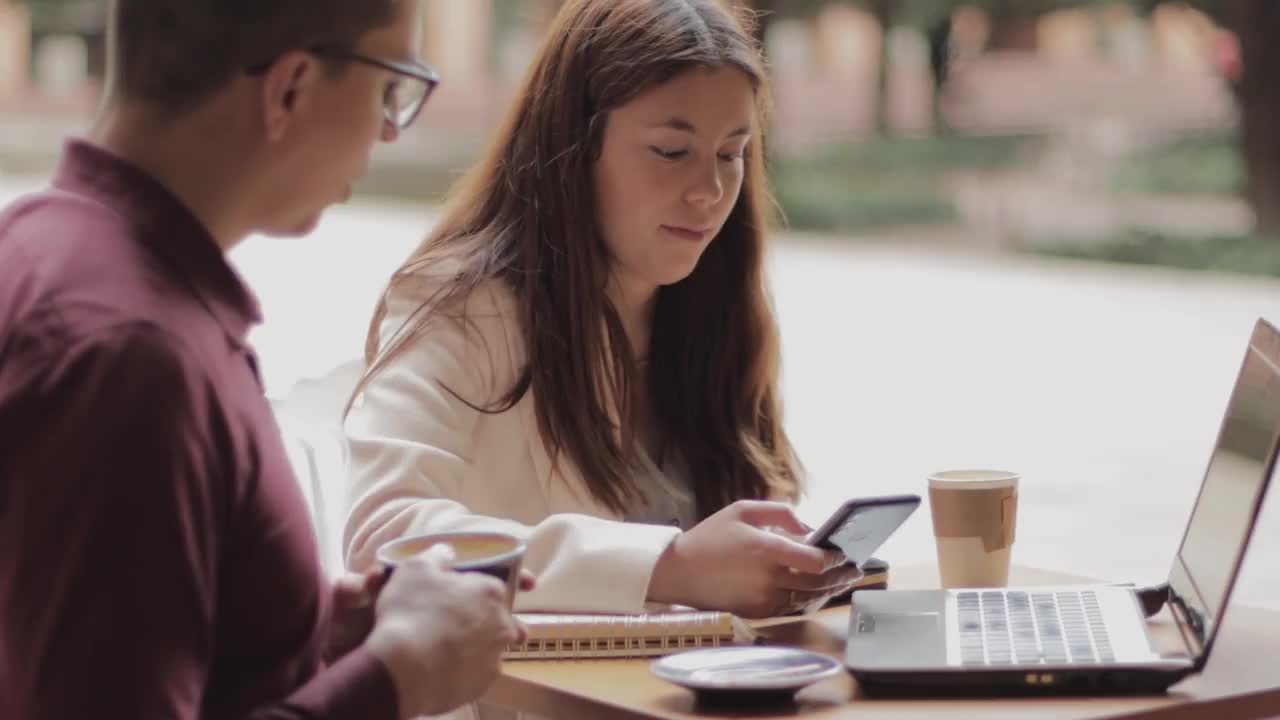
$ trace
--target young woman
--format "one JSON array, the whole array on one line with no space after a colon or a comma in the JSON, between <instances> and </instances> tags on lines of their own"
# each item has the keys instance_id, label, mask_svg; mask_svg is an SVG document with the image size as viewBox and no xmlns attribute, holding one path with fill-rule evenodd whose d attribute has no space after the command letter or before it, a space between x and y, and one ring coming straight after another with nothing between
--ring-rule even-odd
<instances>
[{"instance_id":1,"label":"young woman","mask_svg":"<svg viewBox=\"0 0 1280 720\"><path fill-rule=\"evenodd\" d=\"M409 533L488 528L519 534L530 543L525 565L540 577L537 589L518 598L518 609L625 612L656 604L678 604L761 617L801 609L847 589L860 573L793 537L805 531L786 504L800 492L797 462L782 426L778 389L779 342L764 278L765 240L771 208L761 151L769 94L761 58L739 19L714 0L568 0L558 16L492 148L453 192L440 225L394 276L369 332L367 374L353 396L346 427L352 451L354 491L344 539L350 567L368 568L379 545Z\"/></svg>"}]
</instances>

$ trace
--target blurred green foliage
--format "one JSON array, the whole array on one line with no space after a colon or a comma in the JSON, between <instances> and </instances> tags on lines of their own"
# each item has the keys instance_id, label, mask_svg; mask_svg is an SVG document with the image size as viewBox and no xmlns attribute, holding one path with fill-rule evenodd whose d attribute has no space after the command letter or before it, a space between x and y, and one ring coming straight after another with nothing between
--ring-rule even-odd
<instances>
[{"instance_id":1,"label":"blurred green foliage","mask_svg":"<svg viewBox=\"0 0 1280 720\"><path fill-rule=\"evenodd\" d=\"M773 161L775 191L789 225L796 229L820 231L866 231L889 226L947 222L955 218L955 210L943 185L949 173L989 171L1015 167L1038 150L1043 141L1039 136L1013 135L948 135L917 137L875 137L826 145L805 153L785 155Z\"/></svg>"},{"instance_id":2,"label":"blurred green foliage","mask_svg":"<svg viewBox=\"0 0 1280 720\"><path fill-rule=\"evenodd\" d=\"M1132 264L1164 266L1191 270L1228 272L1275 277L1280 277L1280 242L1277 238L1248 235L1234 235L1208 238L1170 235L1137 229L1132 229L1121 235L1085 245L1078 242L1049 243L1041 245L1037 251L1044 254L1062 257Z\"/></svg>"},{"instance_id":3,"label":"blurred green foliage","mask_svg":"<svg viewBox=\"0 0 1280 720\"><path fill-rule=\"evenodd\" d=\"M1160 193L1214 195L1238 195L1245 181L1245 169L1239 146L1238 137L1232 133L1216 133L1182 137L1170 142L1154 146L1140 153L1117 168L1110 181L1110 190L1123 193Z\"/></svg>"},{"instance_id":4,"label":"blurred green foliage","mask_svg":"<svg viewBox=\"0 0 1280 720\"><path fill-rule=\"evenodd\" d=\"M105 18L106 0L18 0L19 4L26 4L31 10L33 28L37 35L57 32L89 32L100 31Z\"/></svg>"}]
</instances>

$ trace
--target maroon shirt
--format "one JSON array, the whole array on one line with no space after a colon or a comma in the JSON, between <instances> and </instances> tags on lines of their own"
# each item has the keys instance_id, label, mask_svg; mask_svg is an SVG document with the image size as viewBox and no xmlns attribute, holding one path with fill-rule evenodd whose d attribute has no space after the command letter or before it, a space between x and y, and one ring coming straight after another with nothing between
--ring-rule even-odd
<instances>
[{"instance_id":1,"label":"maroon shirt","mask_svg":"<svg viewBox=\"0 0 1280 720\"><path fill-rule=\"evenodd\" d=\"M50 190L20 200L0 215L0 718L388 718L397 716L394 686L379 660L359 649L326 668L321 661L332 602L306 509L260 386L245 333L259 319L257 306L205 229L177 199L144 173L88 143L72 142Z\"/></svg>"}]
</instances>

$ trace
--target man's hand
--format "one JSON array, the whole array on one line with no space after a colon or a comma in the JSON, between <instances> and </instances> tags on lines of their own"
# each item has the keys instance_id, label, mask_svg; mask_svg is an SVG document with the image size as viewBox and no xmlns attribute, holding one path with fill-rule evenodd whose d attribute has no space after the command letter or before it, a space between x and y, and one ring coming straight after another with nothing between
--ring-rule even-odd
<instances>
[{"instance_id":1,"label":"man's hand","mask_svg":"<svg viewBox=\"0 0 1280 720\"><path fill-rule=\"evenodd\" d=\"M506 608L504 584L485 574L452 572L452 554L447 546L438 546L399 565L376 601L376 623L365 644L387 667L397 688L402 718L443 713L478 698L498 674L501 651L524 638L524 630ZM522 576L522 585L531 586L532 576Z\"/></svg>"},{"instance_id":2,"label":"man's hand","mask_svg":"<svg viewBox=\"0 0 1280 720\"><path fill-rule=\"evenodd\" d=\"M325 654L326 660L331 663L339 659L363 643L374 626L376 601L389 576L385 568L378 568L363 574L349 573L338 578L332 588L332 614L329 637ZM519 590L525 592L532 590L536 583L535 576L527 570L522 570L520 579Z\"/></svg>"},{"instance_id":3,"label":"man's hand","mask_svg":"<svg viewBox=\"0 0 1280 720\"><path fill-rule=\"evenodd\" d=\"M374 626L375 615L374 610L378 596L387 578L385 570L379 567L364 574L346 574L336 580L332 588L332 613L329 636L325 656L329 662L335 661L363 643Z\"/></svg>"}]
</instances>

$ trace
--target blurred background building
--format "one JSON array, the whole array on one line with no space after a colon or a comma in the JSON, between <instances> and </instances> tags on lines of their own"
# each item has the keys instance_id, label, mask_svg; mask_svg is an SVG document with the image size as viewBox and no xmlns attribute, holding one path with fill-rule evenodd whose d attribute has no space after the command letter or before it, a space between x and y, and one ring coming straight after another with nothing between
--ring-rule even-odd
<instances>
[{"instance_id":1,"label":"blurred background building","mask_svg":"<svg viewBox=\"0 0 1280 720\"><path fill-rule=\"evenodd\" d=\"M1153 241L1179 244L1182 234L1237 236L1249 233L1259 215L1248 207L1248 165L1239 151L1242 59L1241 42L1217 3L1074 0L860 0L752 0L775 79L778 109L770 141L779 198L792 228L862 233L902 226L961 226L979 229L979 242L1009 247L1094 255ZM396 146L380 148L362 192L437 201L490 137L560 0L427 0L424 33L427 59L439 69L445 81L419 125ZM101 86L105 2L98 0L0 0L0 173L40 172L52 162L61 136L78 130L95 107Z\"/></svg>"}]
</instances>

